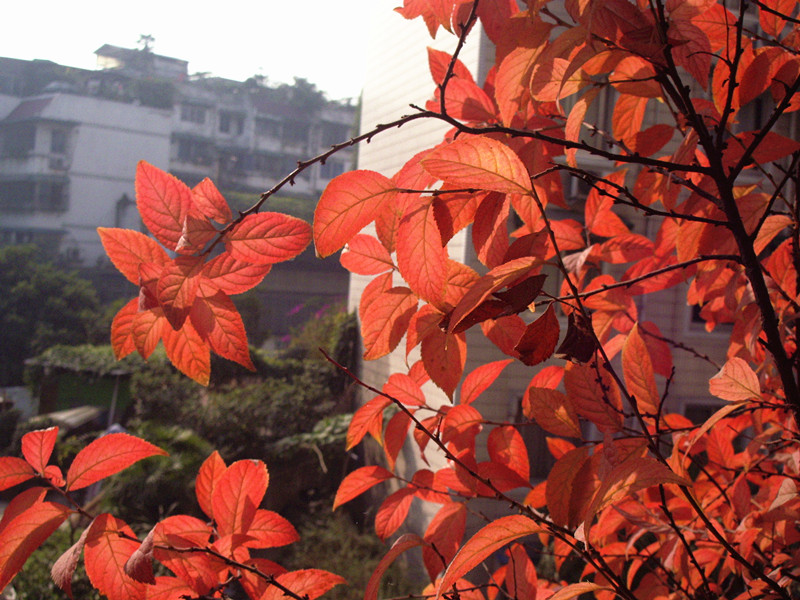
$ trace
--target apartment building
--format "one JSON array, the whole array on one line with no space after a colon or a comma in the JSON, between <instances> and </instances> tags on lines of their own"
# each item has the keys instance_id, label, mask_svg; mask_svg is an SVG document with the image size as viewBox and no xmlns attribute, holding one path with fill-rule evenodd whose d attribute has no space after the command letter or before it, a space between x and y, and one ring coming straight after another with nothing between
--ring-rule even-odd
<instances>
[{"instance_id":1,"label":"apartment building","mask_svg":"<svg viewBox=\"0 0 800 600\"><path fill-rule=\"evenodd\" d=\"M158 55L148 49L134 50L105 44L97 50L98 70L77 69L48 62L0 58L0 244L37 243L75 267L92 267L106 261L95 230L97 226L138 228L140 224L135 208L134 177L137 161L144 159L192 185L210 176L225 193L231 193L237 208L245 208L259 193L269 189L297 166L297 161L311 158L350 136L357 108L352 101L330 101L310 83L298 79L294 85L268 86L255 77L243 83L204 75L189 76L187 61ZM330 179L354 165L354 150L346 150L300 173L283 193L310 207Z\"/></svg>"}]
</instances>

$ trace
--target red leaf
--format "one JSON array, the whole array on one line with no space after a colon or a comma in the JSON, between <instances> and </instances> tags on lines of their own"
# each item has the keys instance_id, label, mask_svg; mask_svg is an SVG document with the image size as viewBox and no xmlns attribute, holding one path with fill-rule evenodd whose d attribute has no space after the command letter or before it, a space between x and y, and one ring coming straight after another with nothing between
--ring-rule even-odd
<instances>
[{"instance_id":1,"label":"red leaf","mask_svg":"<svg viewBox=\"0 0 800 600\"><path fill-rule=\"evenodd\" d=\"M526 482L530 479L530 470L527 447L521 435L517 429L511 426L495 427L491 432L487 443L487 447L491 461L509 468L522 480Z\"/></svg>"},{"instance_id":2,"label":"red leaf","mask_svg":"<svg viewBox=\"0 0 800 600\"><path fill-rule=\"evenodd\" d=\"M656 385L652 361L646 344L639 332L638 324L636 324L626 338L622 351L622 364L625 381L629 392L635 399L640 411L652 415L658 415L659 397Z\"/></svg>"},{"instance_id":3,"label":"red leaf","mask_svg":"<svg viewBox=\"0 0 800 600\"><path fill-rule=\"evenodd\" d=\"M182 236L184 222L192 207L192 192L186 185L171 175L141 160L137 167L135 184L138 209L143 222L154 236L169 250L175 250Z\"/></svg>"},{"instance_id":4,"label":"red leaf","mask_svg":"<svg viewBox=\"0 0 800 600\"><path fill-rule=\"evenodd\" d=\"M135 540L135 534L125 523L108 514L101 514L93 521L86 540L84 552L86 572L92 584L96 588L110 600L140 600L145 595L145 584L134 580L124 572L124 565L139 546L139 542ZM119 535L124 534L134 539Z\"/></svg>"},{"instance_id":5,"label":"red leaf","mask_svg":"<svg viewBox=\"0 0 800 600\"><path fill-rule=\"evenodd\" d=\"M0 589L4 589L26 562L29 556L62 524L71 511L65 506L49 502L38 502L18 514L6 524L0 533Z\"/></svg>"},{"instance_id":6,"label":"red leaf","mask_svg":"<svg viewBox=\"0 0 800 600\"><path fill-rule=\"evenodd\" d=\"M159 304L173 329L180 329L187 318L197 295L199 283L204 261L203 257L179 256L175 260L166 264L163 269L157 285L157 296Z\"/></svg>"},{"instance_id":7,"label":"red leaf","mask_svg":"<svg viewBox=\"0 0 800 600\"><path fill-rule=\"evenodd\" d=\"M448 331L456 331L461 323L468 315L479 307L492 293L527 277L541 264L541 259L534 257L523 257L508 262L492 269L471 286L469 290L454 309L450 317L448 325Z\"/></svg>"},{"instance_id":8,"label":"red leaf","mask_svg":"<svg viewBox=\"0 0 800 600\"><path fill-rule=\"evenodd\" d=\"M312 600L316 599L337 585L345 584L346 580L341 576L319 569L306 569L288 572L275 577L277 582L297 595ZM286 596L278 586L269 586L259 600L285 600Z\"/></svg>"},{"instance_id":9,"label":"red leaf","mask_svg":"<svg viewBox=\"0 0 800 600\"><path fill-rule=\"evenodd\" d=\"M140 355L146 359L151 355L166 332L173 331L161 309L155 309L136 312L133 317L130 335L135 346ZM123 338L122 343L128 344L127 340ZM128 346L123 346L120 350L125 350ZM124 329L118 333L124 334Z\"/></svg>"},{"instance_id":10,"label":"red leaf","mask_svg":"<svg viewBox=\"0 0 800 600\"><path fill-rule=\"evenodd\" d=\"M617 139L627 142L629 140L634 139L637 133L641 131L648 98L626 94L621 94L615 103L612 118L612 124L613 136Z\"/></svg>"},{"instance_id":11,"label":"red leaf","mask_svg":"<svg viewBox=\"0 0 800 600\"><path fill-rule=\"evenodd\" d=\"M556 435L568 437L581 437L582 433L576 412L568 396L554 389L542 388L531 385L526 391L522 401L522 405L525 416L533 419L545 430Z\"/></svg>"},{"instance_id":12,"label":"red leaf","mask_svg":"<svg viewBox=\"0 0 800 600\"><path fill-rule=\"evenodd\" d=\"M139 302L138 298L134 298L124 305L117 313L112 321L111 328L111 342L115 357L119 360L130 354L137 349L134 333L134 324L138 312Z\"/></svg>"},{"instance_id":13,"label":"red leaf","mask_svg":"<svg viewBox=\"0 0 800 600\"><path fill-rule=\"evenodd\" d=\"M342 247L363 228L374 220L381 211L385 203L395 195L395 184L385 176L373 171L360 170L345 173L334 178L328 185L322 194L315 210L313 229L314 240L318 256L323 257L331 255Z\"/></svg>"},{"instance_id":14,"label":"red leaf","mask_svg":"<svg viewBox=\"0 0 800 600\"><path fill-rule=\"evenodd\" d=\"M502 263L509 246L507 230L507 225L510 209L510 203L507 196L495 192L487 195L481 203L476 211L472 234L473 245L476 251L478 259L489 268L495 267Z\"/></svg>"},{"instance_id":15,"label":"red leaf","mask_svg":"<svg viewBox=\"0 0 800 600\"><path fill-rule=\"evenodd\" d=\"M497 519L481 529L460 549L450 564L439 585L437 592L437 600L451 588L454 583L492 554L510 542L525 536L541 533L543 529L530 519L521 515L512 515Z\"/></svg>"},{"instance_id":16,"label":"red leaf","mask_svg":"<svg viewBox=\"0 0 800 600\"><path fill-rule=\"evenodd\" d=\"M454 557L460 545L465 532L467 512L465 504L458 502L447 502L435 515L428 526L424 535L425 541L435 547L435 551L430 545L423 548L423 561L429 576L432 582Z\"/></svg>"},{"instance_id":17,"label":"red leaf","mask_svg":"<svg viewBox=\"0 0 800 600\"><path fill-rule=\"evenodd\" d=\"M624 460L612 468L611 472L603 477L591 505L588 509L585 516L586 523L590 524L595 514L607 506L621 500L637 491L656 485L670 483L681 485L689 485L688 481L672 472L669 467L652 458L638 456L634 452Z\"/></svg>"},{"instance_id":18,"label":"red leaf","mask_svg":"<svg viewBox=\"0 0 800 600\"><path fill-rule=\"evenodd\" d=\"M311 228L305 221L285 214L268 212L249 215L225 236L226 247L234 258L247 262L260 265L272 264L292 259L301 253L308 245L311 239Z\"/></svg>"},{"instance_id":19,"label":"red leaf","mask_svg":"<svg viewBox=\"0 0 800 600\"><path fill-rule=\"evenodd\" d=\"M388 466L390 469L394 469L397 458L400 452L405 444L412 421L410 416L403 412L397 412L390 419L386 427L383 444Z\"/></svg>"},{"instance_id":20,"label":"red leaf","mask_svg":"<svg viewBox=\"0 0 800 600\"><path fill-rule=\"evenodd\" d=\"M189 586L181 579L175 577L165 576L160 576L155 578L155 584L147 588L146 595L146 600L184 600L195 595L195 590Z\"/></svg>"},{"instance_id":21,"label":"red leaf","mask_svg":"<svg viewBox=\"0 0 800 600\"><path fill-rule=\"evenodd\" d=\"M361 318L361 329L365 360L374 360L391 352L399 343L408 328L409 321L415 313L418 301L416 296L406 287L395 287L378 294L363 311Z\"/></svg>"},{"instance_id":22,"label":"red leaf","mask_svg":"<svg viewBox=\"0 0 800 600\"><path fill-rule=\"evenodd\" d=\"M257 510L266 492L269 481L268 470L262 461L240 460L230 465L219 479L213 489L212 496L212 508L219 535L229 535L239 533L246 533L253 522Z\"/></svg>"},{"instance_id":23,"label":"red leaf","mask_svg":"<svg viewBox=\"0 0 800 600\"><path fill-rule=\"evenodd\" d=\"M506 193L517 193L530 194L532 189L529 175L524 165L517 155L508 146L491 138L465 135L449 144L436 149L421 161L426 170L446 183L458 187L475 188Z\"/></svg>"},{"instance_id":24,"label":"red leaf","mask_svg":"<svg viewBox=\"0 0 800 600\"><path fill-rule=\"evenodd\" d=\"M242 544L249 548L270 548L284 546L295 542L300 539L296 530L288 520L273 511L258 509L247 531L247 536L254 539L247 540Z\"/></svg>"},{"instance_id":25,"label":"red leaf","mask_svg":"<svg viewBox=\"0 0 800 600\"><path fill-rule=\"evenodd\" d=\"M255 371L250 355L244 324L240 315L235 306L228 296L221 291L210 297L198 297L192 307L190 314L192 324L201 338L209 343L211 349L219 355L230 360L238 363L251 370Z\"/></svg>"},{"instance_id":26,"label":"red leaf","mask_svg":"<svg viewBox=\"0 0 800 600\"><path fill-rule=\"evenodd\" d=\"M709 391L712 395L731 402L740 402L761 397L761 389L758 377L746 361L736 356L727 361L719 372L709 380Z\"/></svg>"},{"instance_id":27,"label":"red leaf","mask_svg":"<svg viewBox=\"0 0 800 600\"><path fill-rule=\"evenodd\" d=\"M460 381L466 361L467 350L466 337L464 333L453 334L435 330L423 339L421 345L421 354L425 369L434 383L443 390L451 398Z\"/></svg>"},{"instance_id":28,"label":"red leaf","mask_svg":"<svg viewBox=\"0 0 800 600\"><path fill-rule=\"evenodd\" d=\"M478 367L465 377L464 381L461 387L460 404L470 404L497 379L502 372L513 360L511 359L506 359L485 364Z\"/></svg>"},{"instance_id":29,"label":"red leaf","mask_svg":"<svg viewBox=\"0 0 800 600\"><path fill-rule=\"evenodd\" d=\"M610 587L587 581L588 582L580 582L566 585L553 595L549 596L548 600L570 600L588 593L596 592L604 590L613 590Z\"/></svg>"},{"instance_id":30,"label":"red leaf","mask_svg":"<svg viewBox=\"0 0 800 600\"><path fill-rule=\"evenodd\" d=\"M127 575L136 581L152 585L156 583L152 564L154 547L155 526L150 531L145 538L142 543L133 553L124 566L124 570Z\"/></svg>"},{"instance_id":31,"label":"red leaf","mask_svg":"<svg viewBox=\"0 0 800 600\"><path fill-rule=\"evenodd\" d=\"M800 150L800 142L770 131L761 140L750 156L750 161L760 165L777 160ZM724 152L724 164L730 168L734 168L744 156L744 152L752 143L759 132L755 131L750 131L739 134L728 140L728 145Z\"/></svg>"},{"instance_id":32,"label":"red leaf","mask_svg":"<svg viewBox=\"0 0 800 600\"><path fill-rule=\"evenodd\" d=\"M180 330L175 330L170 327L164 327L162 331L165 351L172 364L181 372L202 385L208 385L210 377L210 350L188 320Z\"/></svg>"},{"instance_id":33,"label":"red leaf","mask_svg":"<svg viewBox=\"0 0 800 600\"><path fill-rule=\"evenodd\" d=\"M536 320L527 326L524 333L513 349L519 353L520 359L524 364L531 366L541 363L552 356L558 342L560 331L558 320L555 314L554 305L551 303L543 315L539 316Z\"/></svg>"},{"instance_id":34,"label":"red leaf","mask_svg":"<svg viewBox=\"0 0 800 600\"><path fill-rule=\"evenodd\" d=\"M74 491L88 486L100 480L117 473L138 461L148 457L158 455L167 456L165 451L137 437L123 433L111 433L94 440L79 452L74 459L67 473L66 480L68 490Z\"/></svg>"},{"instance_id":35,"label":"red leaf","mask_svg":"<svg viewBox=\"0 0 800 600\"><path fill-rule=\"evenodd\" d=\"M594 423L602 431L616 432L620 430L623 424L622 405L618 388L605 371L591 366L573 363L568 363L566 368L564 382L566 391L578 414Z\"/></svg>"},{"instance_id":36,"label":"red leaf","mask_svg":"<svg viewBox=\"0 0 800 600\"><path fill-rule=\"evenodd\" d=\"M397 263L400 273L415 294L434 305L441 308L448 275L448 257L434 215L432 202L418 202L401 219L397 235Z\"/></svg>"},{"instance_id":37,"label":"red leaf","mask_svg":"<svg viewBox=\"0 0 800 600\"><path fill-rule=\"evenodd\" d=\"M383 502L376 513L375 520L375 527L376 533L381 540L384 540L393 534L401 526L407 515L416 491L408 487L404 487L388 496Z\"/></svg>"},{"instance_id":38,"label":"red leaf","mask_svg":"<svg viewBox=\"0 0 800 600\"><path fill-rule=\"evenodd\" d=\"M587 448L579 447L570 450L558 459L548 474L546 490L546 500L550 515L555 523L573 529L580 523L594 492L594 482L590 472L591 465Z\"/></svg>"},{"instance_id":39,"label":"red leaf","mask_svg":"<svg viewBox=\"0 0 800 600\"><path fill-rule=\"evenodd\" d=\"M342 266L351 272L362 275L378 275L394 268L390 254L382 244L373 236L358 234L348 241L346 250L342 252L340 259Z\"/></svg>"},{"instance_id":40,"label":"red leaf","mask_svg":"<svg viewBox=\"0 0 800 600\"><path fill-rule=\"evenodd\" d=\"M251 289L260 283L273 266L269 264L254 264L236 259L229 252L225 252L206 263L200 282L200 293L205 296L214 295L218 290L230 295L242 293Z\"/></svg>"},{"instance_id":41,"label":"red leaf","mask_svg":"<svg viewBox=\"0 0 800 600\"><path fill-rule=\"evenodd\" d=\"M420 386L408 375L400 373L395 373L390 376L388 382L383 386L382 392L408 406L421 406L425 404L425 396Z\"/></svg>"},{"instance_id":42,"label":"red leaf","mask_svg":"<svg viewBox=\"0 0 800 600\"><path fill-rule=\"evenodd\" d=\"M37 473L44 473L56 441L58 433L58 427L50 427L50 428L30 432L24 435L21 440L21 450L26 461L35 469Z\"/></svg>"},{"instance_id":43,"label":"red leaf","mask_svg":"<svg viewBox=\"0 0 800 600\"><path fill-rule=\"evenodd\" d=\"M71 598L73 598L72 587L72 578L82 552L91 527L87 527L76 542L58 558L51 568L51 577L56 585Z\"/></svg>"},{"instance_id":44,"label":"red leaf","mask_svg":"<svg viewBox=\"0 0 800 600\"><path fill-rule=\"evenodd\" d=\"M193 203L202 214L208 219L214 220L221 224L225 224L232 220L232 214L227 202L211 180L209 178L205 178L192 189L192 195Z\"/></svg>"},{"instance_id":45,"label":"red leaf","mask_svg":"<svg viewBox=\"0 0 800 600\"><path fill-rule=\"evenodd\" d=\"M397 539L388 552L382 557L370 578L364 593L364 600L377 600L380 587L380 581L383 575L389 567L400 554L412 548L425 544L422 538L414 534L406 534Z\"/></svg>"},{"instance_id":46,"label":"red leaf","mask_svg":"<svg viewBox=\"0 0 800 600\"><path fill-rule=\"evenodd\" d=\"M394 477L392 473L379 466L366 466L355 470L347 475L340 484L335 497L333 505L333 510L363 493L378 484Z\"/></svg>"},{"instance_id":47,"label":"red leaf","mask_svg":"<svg viewBox=\"0 0 800 600\"><path fill-rule=\"evenodd\" d=\"M115 228L105 228L101 227L97 230L104 248L109 258L116 268L132 283L139 286L139 266L143 263L165 264L169 261L169 257L163 248L155 241L143 233L131 230Z\"/></svg>"},{"instance_id":48,"label":"red leaf","mask_svg":"<svg viewBox=\"0 0 800 600\"><path fill-rule=\"evenodd\" d=\"M218 451L214 451L203 463L200 468L195 483L195 490L198 503L203 511L210 519L214 519L212 503L213 492L217 483L227 469L225 462L221 457Z\"/></svg>"}]
</instances>

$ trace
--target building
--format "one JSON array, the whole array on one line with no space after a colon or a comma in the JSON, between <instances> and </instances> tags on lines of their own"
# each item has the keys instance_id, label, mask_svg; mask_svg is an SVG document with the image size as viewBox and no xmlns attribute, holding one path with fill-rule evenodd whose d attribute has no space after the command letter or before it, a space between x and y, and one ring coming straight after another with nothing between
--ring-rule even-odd
<instances>
[{"instance_id":1,"label":"building","mask_svg":"<svg viewBox=\"0 0 800 600\"><path fill-rule=\"evenodd\" d=\"M106 259L95 230L98 226L139 228L134 198L135 163L143 159L178 176L190 186L210 176L236 207L242 209L296 168L298 162L326 151L332 144L347 140L355 122L356 106L350 102L331 102L311 84L299 79L294 85L266 86L256 78L241 82L200 75L189 76L187 61L158 55L148 49L134 50L105 45L97 50L98 71L75 69L47 61L0 58L0 244L36 243L58 255L71 266L90 267L103 264ZM308 213L328 180L354 165L355 150L345 149L323 164L315 164L301 173L282 193L307 204Z\"/></svg>"}]
</instances>

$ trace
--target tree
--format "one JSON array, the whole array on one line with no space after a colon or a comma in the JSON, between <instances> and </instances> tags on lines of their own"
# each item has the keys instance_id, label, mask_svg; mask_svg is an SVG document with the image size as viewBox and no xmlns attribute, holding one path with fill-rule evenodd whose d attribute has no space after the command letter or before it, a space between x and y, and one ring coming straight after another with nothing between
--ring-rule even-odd
<instances>
[{"instance_id":1,"label":"tree","mask_svg":"<svg viewBox=\"0 0 800 600\"><path fill-rule=\"evenodd\" d=\"M10 246L0 250L0 287L3 291L0 301L0 386L23 385L24 360L40 353L49 347L58 344L78 344L88 342L96 332L99 305L96 294L90 283L71 272L65 271L45 260L34 246Z\"/></svg>"},{"instance_id":2,"label":"tree","mask_svg":"<svg viewBox=\"0 0 800 600\"><path fill-rule=\"evenodd\" d=\"M373 278L362 296L359 313L365 360L387 355L402 343L413 358L407 372L395 373L352 418L348 447L370 435L381 444L387 466L367 465L348 475L339 487L335 507L388 480L399 486L381 504L374 523L379 537L391 537L405 521L414 498L440 506L425 533L397 538L368 585L364 597L376 598L381 573L402 553L420 546L431 581L425 597L492 598L794 598L800 597L798 432L800 359L797 349L797 285L800 260L800 143L784 134L791 113L800 108L800 21L795 0L746 1L731 7L713 0L530 2L521 11L514 0L406 0L399 13L459 37L454 55L428 50L436 96L427 106L363 134L300 166L236 219L209 181L192 190L146 164L140 164L136 190L142 219L171 257L152 239L134 232L101 230L111 261L142 290L116 317L111 336L118 355L149 354L161 338L175 366L199 381L208 381L208 349L248 365L244 329L227 296L257 284L273 263L299 254L312 238L319 256L339 252L347 269ZM87 532L86 559L90 580L111 598L225 595L225 586L238 579L250 598L315 596L338 580L320 572L282 574L248 551L269 540L256 507L267 485L264 467L250 462L226 466L213 454L198 475L198 500L213 524L166 520L141 542L111 515L97 515ZM694 352L684 340L671 340L637 315L640 298L681 284L708 329L731 323L727 357L707 386L721 407L700 425L667 410L675 352ZM436 119L452 126L443 142L414 156L392 177L364 170L343 174L332 181L319 200L312 228L297 219L259 211L264 202L301 171L350 145L419 119ZM53 433L35 432L22 449L26 457L0 460L2 488L39 476L65 495L157 450L131 439L128 458L109 460L110 443L97 441L78 456L64 479L46 465ZM525 418L546 430L554 465L544 481L531 483L529 456L518 424L488 420L479 398L514 360L535 368L520 407ZM0 530L0 584L5 584L41 540L76 508L48 502L38 490L17 495ZM497 46L496 64L481 87L457 57L477 20ZM510 357L482 365L464 375L470 329ZM393 469L405 444L447 463L404 476ZM446 243L471 225L467 238L481 264L480 271L451 259ZM466 515L476 497L498 503L479 531L465 540ZM562 185L574 177L591 188L581 206L567 205ZM612 106L609 132L586 120L603 94ZM175 575L146 589L151 555ZM485 579L470 572L499 552L508 558ZM64 584L81 548L76 545L55 572ZM452 399L442 406L428 404L431 384ZM604 173L582 167L586 155L605 162ZM758 101L761 118L748 126L745 115ZM560 290L544 292L545 280L559 274ZM656 104L666 116L658 124L647 121ZM647 219L649 238L631 228ZM554 207L574 214L556 219Z\"/></svg>"}]
</instances>

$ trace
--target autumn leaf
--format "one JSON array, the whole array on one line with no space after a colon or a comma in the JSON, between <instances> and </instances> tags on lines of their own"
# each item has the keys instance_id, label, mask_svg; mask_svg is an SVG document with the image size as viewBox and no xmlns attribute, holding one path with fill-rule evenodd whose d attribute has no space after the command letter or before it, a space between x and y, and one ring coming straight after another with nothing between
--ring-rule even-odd
<instances>
[{"instance_id":1,"label":"autumn leaf","mask_svg":"<svg viewBox=\"0 0 800 600\"><path fill-rule=\"evenodd\" d=\"M542 528L529 518L521 515L511 515L494 520L476 533L467 543L463 545L449 565L439 585L437 592L437 600L451 588L454 583L492 554L507 544L517 539L542 532Z\"/></svg>"},{"instance_id":2,"label":"autumn leaf","mask_svg":"<svg viewBox=\"0 0 800 600\"><path fill-rule=\"evenodd\" d=\"M397 539L387 553L382 557L369 580L364 593L364 600L377 600L379 591L381 578L398 556L410 549L424 544L423 539L414 534L405 534Z\"/></svg>"},{"instance_id":3,"label":"autumn leaf","mask_svg":"<svg viewBox=\"0 0 800 600\"><path fill-rule=\"evenodd\" d=\"M239 533L246 533L255 519L256 511L260 504L268 487L269 477L267 469L263 462L251 460L241 460L231 464L216 482L213 488L211 500L212 510L217 527L221 535L229 535Z\"/></svg>"},{"instance_id":4,"label":"autumn leaf","mask_svg":"<svg viewBox=\"0 0 800 600\"><path fill-rule=\"evenodd\" d=\"M214 352L223 357L238 363L251 370L255 371L250 355L244 324L240 315L235 306L228 296L222 292L218 292L215 296L197 298L193 303L190 314L191 322L201 339L207 341Z\"/></svg>"},{"instance_id":5,"label":"autumn leaf","mask_svg":"<svg viewBox=\"0 0 800 600\"><path fill-rule=\"evenodd\" d=\"M520 359L524 364L531 366L541 363L552 356L558 342L560 328L552 302L541 316L526 327L525 332L516 344L514 350L519 353Z\"/></svg>"},{"instance_id":6,"label":"autumn leaf","mask_svg":"<svg viewBox=\"0 0 800 600\"><path fill-rule=\"evenodd\" d=\"M15 457L0 457L0 491L8 489L32 478L35 476L35 472L29 463L22 459Z\"/></svg>"},{"instance_id":7,"label":"autumn leaf","mask_svg":"<svg viewBox=\"0 0 800 600\"><path fill-rule=\"evenodd\" d=\"M485 364L478 367L466 376L461 386L460 404L470 404L495 381L506 367L514 361L510 359L506 359Z\"/></svg>"},{"instance_id":8,"label":"autumn leaf","mask_svg":"<svg viewBox=\"0 0 800 600\"><path fill-rule=\"evenodd\" d=\"M131 230L115 228L105 228L101 227L97 230L106 253L113 264L130 282L138 286L140 282L139 277L139 265L146 263L166 264L169 260L167 253L156 241L142 233Z\"/></svg>"},{"instance_id":9,"label":"autumn leaf","mask_svg":"<svg viewBox=\"0 0 800 600\"><path fill-rule=\"evenodd\" d=\"M137 168L135 184L138 211L144 223L157 240L169 250L176 250L183 233L184 222L192 207L192 191L182 182L173 176L144 161L139 161Z\"/></svg>"},{"instance_id":10,"label":"autumn leaf","mask_svg":"<svg viewBox=\"0 0 800 600\"><path fill-rule=\"evenodd\" d=\"M296 594L309 600L314 600L336 586L347 583L343 577L320 569L306 569L280 574L275 578L278 583ZM259 600L283 600L287 597L278 586L269 586Z\"/></svg>"},{"instance_id":11,"label":"autumn leaf","mask_svg":"<svg viewBox=\"0 0 800 600\"><path fill-rule=\"evenodd\" d=\"M405 520L414 497L415 491L408 487L404 487L391 494L382 502L377 511L375 517L375 529L376 533L381 540L384 540L396 532Z\"/></svg>"},{"instance_id":12,"label":"autumn leaf","mask_svg":"<svg viewBox=\"0 0 800 600\"><path fill-rule=\"evenodd\" d=\"M93 586L111 600L134 600L143 597L146 585L135 580L125 573L124 565L139 546L134 533L125 523L109 514L101 514L93 521L86 539L84 551L86 572Z\"/></svg>"},{"instance_id":13,"label":"autumn leaf","mask_svg":"<svg viewBox=\"0 0 800 600\"><path fill-rule=\"evenodd\" d=\"M29 432L22 436L21 443L21 447L22 453L26 461L39 473L44 473L56 442L59 429L58 427L51 427L46 429Z\"/></svg>"},{"instance_id":14,"label":"autumn leaf","mask_svg":"<svg viewBox=\"0 0 800 600\"><path fill-rule=\"evenodd\" d=\"M207 218L215 221L221 224L225 224L232 220L232 214L230 208L222 195L215 185L209 178L205 178L192 189L192 198L194 206Z\"/></svg>"},{"instance_id":15,"label":"autumn leaf","mask_svg":"<svg viewBox=\"0 0 800 600\"><path fill-rule=\"evenodd\" d=\"M340 484L334 499L333 511L339 506L349 501L380 483L394 477L392 473L379 466L367 466L361 467L350 473L344 478Z\"/></svg>"},{"instance_id":16,"label":"autumn leaf","mask_svg":"<svg viewBox=\"0 0 800 600\"><path fill-rule=\"evenodd\" d=\"M394 268L392 258L384 246L373 236L358 234L348 241L346 249L341 254L340 261L343 267L352 272L362 275L376 275Z\"/></svg>"},{"instance_id":17,"label":"autumn leaf","mask_svg":"<svg viewBox=\"0 0 800 600\"><path fill-rule=\"evenodd\" d=\"M270 212L249 214L229 232L225 236L225 244L233 258L256 265L267 265L290 260L300 254L307 247L311 240L311 228L305 221L285 214Z\"/></svg>"},{"instance_id":18,"label":"autumn leaf","mask_svg":"<svg viewBox=\"0 0 800 600\"><path fill-rule=\"evenodd\" d=\"M726 362L718 373L709 380L709 391L712 395L731 402L740 402L761 397L761 388L758 377L747 362L740 358L734 357Z\"/></svg>"},{"instance_id":19,"label":"autumn leaf","mask_svg":"<svg viewBox=\"0 0 800 600\"><path fill-rule=\"evenodd\" d=\"M115 474L142 459L156 455L167 456L166 452L144 440L125 433L111 433L98 438L79 451L72 462L66 476L66 483L68 491L73 491L84 488L100 480Z\"/></svg>"},{"instance_id":20,"label":"autumn leaf","mask_svg":"<svg viewBox=\"0 0 800 600\"><path fill-rule=\"evenodd\" d=\"M362 170L349 172L338 176L329 183L319 200L314 214L313 233L317 255L323 258L332 254L341 248L354 236L375 219L382 210L385 203L395 196L395 187L392 181L376 172Z\"/></svg>"},{"instance_id":21,"label":"autumn leaf","mask_svg":"<svg viewBox=\"0 0 800 600\"><path fill-rule=\"evenodd\" d=\"M639 332L638 324L636 324L628 335L622 350L622 366L626 384L629 392L635 399L639 411L651 415L657 415L659 411L659 396L655 381L653 365L647 345Z\"/></svg>"}]
</instances>

